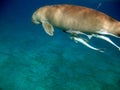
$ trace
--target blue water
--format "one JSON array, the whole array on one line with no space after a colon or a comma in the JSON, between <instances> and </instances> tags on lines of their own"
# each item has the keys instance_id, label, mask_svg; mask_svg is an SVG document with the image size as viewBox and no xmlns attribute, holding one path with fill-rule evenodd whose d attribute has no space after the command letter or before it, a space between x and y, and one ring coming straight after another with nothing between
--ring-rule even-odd
<instances>
[{"instance_id":1,"label":"blue water","mask_svg":"<svg viewBox=\"0 0 120 90\"><path fill-rule=\"evenodd\" d=\"M120 2L117 0L95 0L91 1L85 0L25 0L2 0L0 3L0 90L120 90L120 52L115 47L108 43L102 40L93 38L95 39L90 40L91 44L96 47L105 48L105 52L101 53L90 49L80 43L75 43L74 41L70 40L68 35L61 30L55 28L55 33L53 37L48 36L40 25L34 25L31 21L31 17L34 11L40 7L45 5L60 4L66 3L80 5L93 8L103 12L113 17L118 20L120 20ZM112 37L111 38L116 44L120 46L120 39ZM97 8L100 2L101 6Z\"/></svg>"}]
</instances>

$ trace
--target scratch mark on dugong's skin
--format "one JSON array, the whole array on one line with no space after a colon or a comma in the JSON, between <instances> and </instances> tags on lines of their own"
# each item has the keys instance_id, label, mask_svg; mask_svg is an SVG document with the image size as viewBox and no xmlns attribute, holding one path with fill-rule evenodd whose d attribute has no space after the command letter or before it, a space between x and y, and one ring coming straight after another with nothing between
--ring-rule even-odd
<instances>
[{"instance_id":1,"label":"scratch mark on dugong's skin","mask_svg":"<svg viewBox=\"0 0 120 90\"><path fill-rule=\"evenodd\" d=\"M65 31L71 30L75 31L74 30L86 33L96 33L100 31L103 35L103 32L110 34L111 34L115 35L120 36L120 22L107 15L103 13L86 7L71 5L64 4L62 5L57 5L45 6L40 8L36 11L33 13L32 18L33 23L38 24L42 24L43 27L45 31L48 35L53 36L54 32L54 30L53 26L54 26L61 29Z\"/></svg>"}]
</instances>

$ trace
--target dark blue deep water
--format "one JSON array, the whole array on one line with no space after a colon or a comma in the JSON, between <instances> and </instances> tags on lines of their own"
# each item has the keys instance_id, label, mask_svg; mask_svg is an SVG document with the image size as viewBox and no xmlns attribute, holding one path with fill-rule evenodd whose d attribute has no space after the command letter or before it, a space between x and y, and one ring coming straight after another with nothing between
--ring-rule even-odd
<instances>
[{"instance_id":1,"label":"dark blue deep water","mask_svg":"<svg viewBox=\"0 0 120 90\"><path fill-rule=\"evenodd\" d=\"M44 31L41 25L34 25L31 21L31 17L34 11L40 7L45 5L62 4L66 4L64 3L71 4L80 5L96 9L105 13L109 15L118 20L120 20L120 2L116 0L1 0L0 3L0 90L120 90L120 51L110 44L103 40L94 38L90 41L93 46L102 48L106 49L104 53L101 53L90 49L80 43L76 43L70 39L68 35L61 30L55 28L55 33L53 37L48 36ZM115 37L110 37L119 47L120 45L120 39L114 38Z\"/></svg>"}]
</instances>

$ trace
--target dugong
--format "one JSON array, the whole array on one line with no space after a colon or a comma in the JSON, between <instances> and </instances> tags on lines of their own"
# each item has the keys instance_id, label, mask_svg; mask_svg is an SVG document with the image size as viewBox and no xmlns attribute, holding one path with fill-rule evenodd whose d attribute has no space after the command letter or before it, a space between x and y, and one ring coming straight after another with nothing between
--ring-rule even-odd
<instances>
[{"instance_id":1,"label":"dugong","mask_svg":"<svg viewBox=\"0 0 120 90\"><path fill-rule=\"evenodd\" d=\"M58 5L44 6L35 11L32 16L32 22L36 24L42 24L43 27L45 31L48 35L53 36L54 34L54 30L53 26L54 26L66 32L69 31L79 31L85 33L106 34L107 34L120 37L120 22L105 14L96 10L89 8L86 7L73 5L61 4L62 5Z\"/></svg>"},{"instance_id":2,"label":"dugong","mask_svg":"<svg viewBox=\"0 0 120 90\"><path fill-rule=\"evenodd\" d=\"M99 38L106 41L114 46L120 51L120 47L116 44L109 38L102 35L108 35L113 36L119 38L120 38L120 22L105 14L96 10L89 8L81 6L71 5L63 4L61 5L57 5L45 6L40 8L33 13L32 18L32 22L36 24L42 24L43 27L45 31L48 35L53 36L54 34L54 30L53 26L58 28L70 34L72 34L72 39L77 42L79 42L83 44L89 48L98 51L103 52L103 51L88 44L84 38L79 37L77 36L81 34L87 36L90 40L92 37Z\"/></svg>"}]
</instances>

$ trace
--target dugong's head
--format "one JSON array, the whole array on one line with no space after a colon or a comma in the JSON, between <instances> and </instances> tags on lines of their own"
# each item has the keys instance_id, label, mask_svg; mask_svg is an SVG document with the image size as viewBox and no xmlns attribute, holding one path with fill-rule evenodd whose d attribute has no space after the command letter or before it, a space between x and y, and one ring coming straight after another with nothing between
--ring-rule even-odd
<instances>
[{"instance_id":1,"label":"dugong's head","mask_svg":"<svg viewBox=\"0 0 120 90\"><path fill-rule=\"evenodd\" d=\"M41 8L34 12L32 16L32 22L35 24L41 24L43 27L45 31L48 35L53 36L54 32L54 29L51 23L49 23L48 18L46 16L46 12L47 12L49 8L48 7L44 7L42 8Z\"/></svg>"},{"instance_id":2,"label":"dugong's head","mask_svg":"<svg viewBox=\"0 0 120 90\"><path fill-rule=\"evenodd\" d=\"M37 11L33 13L32 18L32 22L35 24L41 24L40 16L38 12Z\"/></svg>"}]
</instances>

